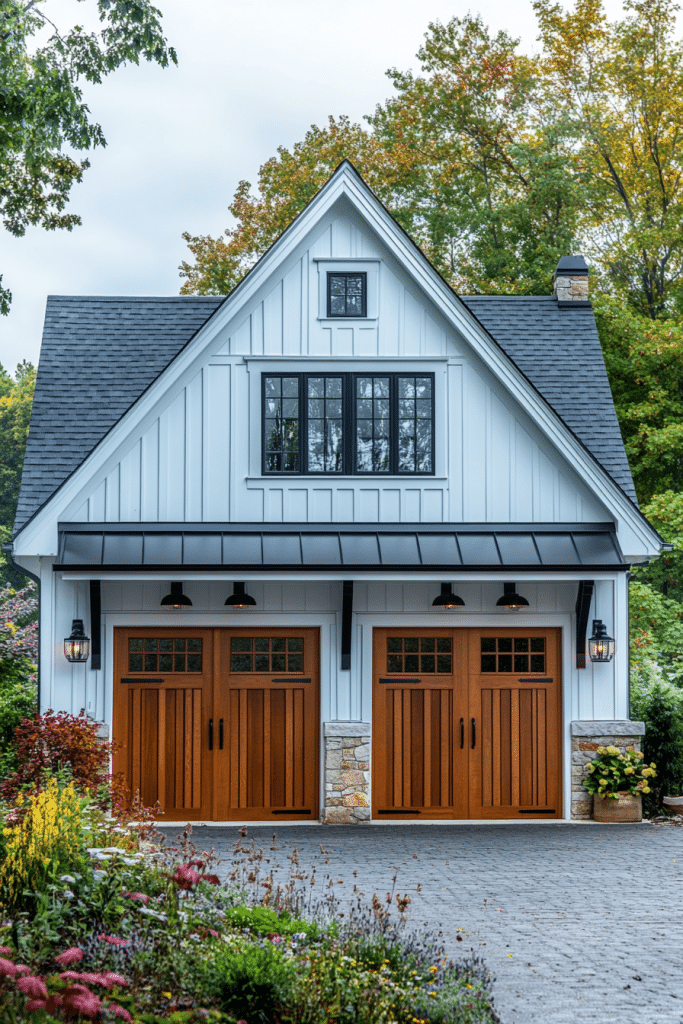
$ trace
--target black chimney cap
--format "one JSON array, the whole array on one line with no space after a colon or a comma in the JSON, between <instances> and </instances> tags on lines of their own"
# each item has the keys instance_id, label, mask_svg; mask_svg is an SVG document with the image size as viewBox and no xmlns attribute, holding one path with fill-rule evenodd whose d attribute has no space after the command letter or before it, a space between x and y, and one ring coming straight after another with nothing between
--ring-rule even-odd
<instances>
[{"instance_id":1,"label":"black chimney cap","mask_svg":"<svg viewBox=\"0 0 683 1024\"><path fill-rule=\"evenodd\" d=\"M588 276L589 269L582 255L579 254L575 255L568 255L561 257L554 272L554 276Z\"/></svg>"}]
</instances>

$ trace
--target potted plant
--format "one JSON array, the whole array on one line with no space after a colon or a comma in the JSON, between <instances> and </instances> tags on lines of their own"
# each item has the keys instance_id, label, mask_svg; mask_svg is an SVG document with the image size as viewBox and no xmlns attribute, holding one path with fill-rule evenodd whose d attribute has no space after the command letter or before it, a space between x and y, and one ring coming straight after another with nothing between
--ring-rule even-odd
<instances>
[{"instance_id":1,"label":"potted plant","mask_svg":"<svg viewBox=\"0 0 683 1024\"><path fill-rule=\"evenodd\" d=\"M627 750L624 754L615 746L598 746L595 759L587 766L588 773L583 782L585 788L594 795L593 808L593 819L602 822L633 822L642 820L642 794L650 792L649 781L657 774L654 762L650 766L644 765L644 753Z\"/></svg>"}]
</instances>

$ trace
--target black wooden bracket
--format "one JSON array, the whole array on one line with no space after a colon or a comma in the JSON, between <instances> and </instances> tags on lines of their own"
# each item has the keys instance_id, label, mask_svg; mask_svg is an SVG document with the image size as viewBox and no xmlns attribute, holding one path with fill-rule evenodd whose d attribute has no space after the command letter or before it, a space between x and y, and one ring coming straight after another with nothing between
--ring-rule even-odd
<instances>
[{"instance_id":1,"label":"black wooden bracket","mask_svg":"<svg viewBox=\"0 0 683 1024\"><path fill-rule=\"evenodd\" d=\"M352 622L353 598L353 581L343 581L342 610L341 639L341 670L350 670L351 664Z\"/></svg>"},{"instance_id":2,"label":"black wooden bracket","mask_svg":"<svg viewBox=\"0 0 683 1024\"><path fill-rule=\"evenodd\" d=\"M581 669L586 669L586 637L590 608L595 586L594 581L582 580L579 584L576 605L576 668Z\"/></svg>"},{"instance_id":3,"label":"black wooden bracket","mask_svg":"<svg viewBox=\"0 0 683 1024\"><path fill-rule=\"evenodd\" d=\"M90 596L90 620L91 642L91 654L90 667L92 671L101 669L101 582L98 578L97 580L90 580L89 590Z\"/></svg>"}]
</instances>

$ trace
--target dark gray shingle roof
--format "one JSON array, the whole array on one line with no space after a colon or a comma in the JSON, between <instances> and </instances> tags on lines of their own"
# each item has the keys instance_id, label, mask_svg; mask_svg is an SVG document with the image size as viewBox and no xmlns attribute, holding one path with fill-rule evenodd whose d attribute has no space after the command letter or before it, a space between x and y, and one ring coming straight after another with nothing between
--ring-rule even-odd
<instances>
[{"instance_id":1,"label":"dark gray shingle roof","mask_svg":"<svg viewBox=\"0 0 683 1024\"><path fill-rule=\"evenodd\" d=\"M63 483L222 303L222 297L121 298L117 297L52 297L48 298L42 348L15 526L17 532ZM591 308L559 309L553 297L478 296L463 298L468 307L579 438L630 497L636 498L617 421Z\"/></svg>"},{"instance_id":2,"label":"dark gray shingle roof","mask_svg":"<svg viewBox=\"0 0 683 1024\"><path fill-rule=\"evenodd\" d=\"M37 381L15 524L15 533L29 520L84 459L223 302L221 297L194 297L145 298L49 296L48 300Z\"/></svg>"},{"instance_id":3,"label":"dark gray shingle roof","mask_svg":"<svg viewBox=\"0 0 683 1024\"><path fill-rule=\"evenodd\" d=\"M586 306L559 308L553 296L463 296L466 305L574 433L633 502L637 504L635 490L616 414L592 309Z\"/></svg>"}]
</instances>

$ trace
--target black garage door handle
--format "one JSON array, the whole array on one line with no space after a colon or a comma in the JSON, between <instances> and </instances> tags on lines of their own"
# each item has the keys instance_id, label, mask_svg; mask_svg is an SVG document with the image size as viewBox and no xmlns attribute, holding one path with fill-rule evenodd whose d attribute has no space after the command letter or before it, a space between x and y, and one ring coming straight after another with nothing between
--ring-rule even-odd
<instances>
[{"instance_id":1,"label":"black garage door handle","mask_svg":"<svg viewBox=\"0 0 683 1024\"><path fill-rule=\"evenodd\" d=\"M471 718L472 739L471 748L474 749L476 744L476 727L475 718Z\"/></svg>"},{"instance_id":2,"label":"black garage door handle","mask_svg":"<svg viewBox=\"0 0 683 1024\"><path fill-rule=\"evenodd\" d=\"M208 744L209 750L213 750L213 718L210 718L208 725Z\"/></svg>"},{"instance_id":3,"label":"black garage door handle","mask_svg":"<svg viewBox=\"0 0 683 1024\"><path fill-rule=\"evenodd\" d=\"M464 718L460 717L460 749L464 749Z\"/></svg>"}]
</instances>

